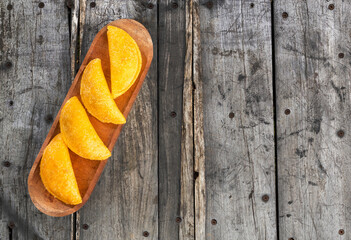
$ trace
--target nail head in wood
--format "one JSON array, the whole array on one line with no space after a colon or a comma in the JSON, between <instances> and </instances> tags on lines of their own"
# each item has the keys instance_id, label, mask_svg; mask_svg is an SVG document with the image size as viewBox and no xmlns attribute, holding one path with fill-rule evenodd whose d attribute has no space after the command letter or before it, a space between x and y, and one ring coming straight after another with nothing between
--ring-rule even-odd
<instances>
[{"instance_id":1,"label":"nail head in wood","mask_svg":"<svg viewBox=\"0 0 351 240\"><path fill-rule=\"evenodd\" d=\"M13 9L13 5L9 4L7 6L7 10L9 10L9 11Z\"/></svg>"},{"instance_id":2,"label":"nail head in wood","mask_svg":"<svg viewBox=\"0 0 351 240\"><path fill-rule=\"evenodd\" d=\"M338 56L340 58L344 58L344 53L339 53Z\"/></svg>"},{"instance_id":3,"label":"nail head in wood","mask_svg":"<svg viewBox=\"0 0 351 240\"><path fill-rule=\"evenodd\" d=\"M44 8L45 4L42 2L41 1L38 5L39 8Z\"/></svg>"},{"instance_id":4,"label":"nail head in wood","mask_svg":"<svg viewBox=\"0 0 351 240\"><path fill-rule=\"evenodd\" d=\"M289 240L294 240L294 238L289 238Z\"/></svg>"},{"instance_id":5,"label":"nail head in wood","mask_svg":"<svg viewBox=\"0 0 351 240\"><path fill-rule=\"evenodd\" d=\"M211 222L212 225L216 225L217 224L217 220L216 219L212 219Z\"/></svg>"},{"instance_id":6,"label":"nail head in wood","mask_svg":"<svg viewBox=\"0 0 351 240\"><path fill-rule=\"evenodd\" d=\"M96 7L96 3L95 2L91 2L90 5L91 8L95 8Z\"/></svg>"},{"instance_id":7,"label":"nail head in wood","mask_svg":"<svg viewBox=\"0 0 351 240\"><path fill-rule=\"evenodd\" d=\"M344 229L341 229L338 231L339 235L344 235L345 232Z\"/></svg>"},{"instance_id":8,"label":"nail head in wood","mask_svg":"<svg viewBox=\"0 0 351 240\"><path fill-rule=\"evenodd\" d=\"M148 237L149 236L149 232L145 231L144 230L143 235L144 237Z\"/></svg>"},{"instance_id":9,"label":"nail head in wood","mask_svg":"<svg viewBox=\"0 0 351 240\"><path fill-rule=\"evenodd\" d=\"M284 111L285 115L289 115L291 112L291 110L289 109L287 109Z\"/></svg>"},{"instance_id":10,"label":"nail head in wood","mask_svg":"<svg viewBox=\"0 0 351 240\"><path fill-rule=\"evenodd\" d=\"M268 202L269 200L269 196L267 195L263 195L262 198L263 203L264 202Z\"/></svg>"},{"instance_id":11,"label":"nail head in wood","mask_svg":"<svg viewBox=\"0 0 351 240\"><path fill-rule=\"evenodd\" d=\"M212 9L213 7L213 2L212 1L208 1L206 4L206 6L208 9Z\"/></svg>"},{"instance_id":12,"label":"nail head in wood","mask_svg":"<svg viewBox=\"0 0 351 240\"><path fill-rule=\"evenodd\" d=\"M170 114L171 117L174 118L177 116L176 112L172 111Z\"/></svg>"},{"instance_id":13,"label":"nail head in wood","mask_svg":"<svg viewBox=\"0 0 351 240\"><path fill-rule=\"evenodd\" d=\"M149 9L153 9L154 8L154 4L150 3L149 2L147 6Z\"/></svg>"},{"instance_id":14,"label":"nail head in wood","mask_svg":"<svg viewBox=\"0 0 351 240\"><path fill-rule=\"evenodd\" d=\"M181 217L177 217L176 220L177 223L181 223L182 222L182 218Z\"/></svg>"},{"instance_id":15,"label":"nail head in wood","mask_svg":"<svg viewBox=\"0 0 351 240\"><path fill-rule=\"evenodd\" d=\"M4 161L3 164L5 167L10 167L11 165L12 164L8 161Z\"/></svg>"},{"instance_id":16,"label":"nail head in wood","mask_svg":"<svg viewBox=\"0 0 351 240\"><path fill-rule=\"evenodd\" d=\"M45 116L45 121L48 125L49 124L53 122L53 118L52 114L49 114Z\"/></svg>"},{"instance_id":17,"label":"nail head in wood","mask_svg":"<svg viewBox=\"0 0 351 240\"><path fill-rule=\"evenodd\" d=\"M251 3L250 6L252 8L256 5L253 3Z\"/></svg>"},{"instance_id":18,"label":"nail head in wood","mask_svg":"<svg viewBox=\"0 0 351 240\"><path fill-rule=\"evenodd\" d=\"M44 36L40 35L39 34L37 42L41 45L44 41L43 38L43 37Z\"/></svg>"},{"instance_id":19,"label":"nail head in wood","mask_svg":"<svg viewBox=\"0 0 351 240\"><path fill-rule=\"evenodd\" d=\"M9 106L13 106L14 103L11 99L9 102Z\"/></svg>"},{"instance_id":20,"label":"nail head in wood","mask_svg":"<svg viewBox=\"0 0 351 240\"><path fill-rule=\"evenodd\" d=\"M282 16L284 19L288 18L288 13L287 12L284 12L283 11Z\"/></svg>"},{"instance_id":21,"label":"nail head in wood","mask_svg":"<svg viewBox=\"0 0 351 240\"><path fill-rule=\"evenodd\" d=\"M334 10L335 9L335 5L333 4L329 4L328 9L330 10Z\"/></svg>"},{"instance_id":22,"label":"nail head in wood","mask_svg":"<svg viewBox=\"0 0 351 240\"><path fill-rule=\"evenodd\" d=\"M178 7L178 3L174 2L172 4L172 8L175 9L179 8Z\"/></svg>"},{"instance_id":23,"label":"nail head in wood","mask_svg":"<svg viewBox=\"0 0 351 240\"><path fill-rule=\"evenodd\" d=\"M89 229L89 225L87 224L83 224L82 227L84 230L88 230Z\"/></svg>"},{"instance_id":24,"label":"nail head in wood","mask_svg":"<svg viewBox=\"0 0 351 240\"><path fill-rule=\"evenodd\" d=\"M344 132L343 130L339 130L337 133L337 134L339 138L343 138L345 133Z\"/></svg>"},{"instance_id":25,"label":"nail head in wood","mask_svg":"<svg viewBox=\"0 0 351 240\"><path fill-rule=\"evenodd\" d=\"M13 229L15 226L14 222L10 221L8 224L8 227L11 229Z\"/></svg>"},{"instance_id":26,"label":"nail head in wood","mask_svg":"<svg viewBox=\"0 0 351 240\"><path fill-rule=\"evenodd\" d=\"M5 64L7 68L11 68L12 66L12 62L8 61L9 62L5 62L7 63Z\"/></svg>"},{"instance_id":27,"label":"nail head in wood","mask_svg":"<svg viewBox=\"0 0 351 240\"><path fill-rule=\"evenodd\" d=\"M235 114L232 112L229 113L229 118L232 118L230 119L234 118Z\"/></svg>"},{"instance_id":28,"label":"nail head in wood","mask_svg":"<svg viewBox=\"0 0 351 240\"><path fill-rule=\"evenodd\" d=\"M73 0L66 0L66 6L71 9L72 8L74 7Z\"/></svg>"}]
</instances>

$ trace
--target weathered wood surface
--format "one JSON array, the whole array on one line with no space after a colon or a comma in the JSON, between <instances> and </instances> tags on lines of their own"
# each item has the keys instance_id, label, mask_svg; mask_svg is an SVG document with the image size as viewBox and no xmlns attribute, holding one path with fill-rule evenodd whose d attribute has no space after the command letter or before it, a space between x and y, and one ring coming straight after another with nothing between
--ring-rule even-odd
<instances>
[{"instance_id":1,"label":"weathered wood surface","mask_svg":"<svg viewBox=\"0 0 351 240\"><path fill-rule=\"evenodd\" d=\"M276 239L275 184L274 132L273 111L272 70L271 5L270 1L255 1L253 6L250 1L214 1L212 5L205 1L201 1L199 9L202 48L201 61L203 88L204 126L206 169L205 177L207 198L206 207L206 239ZM266 194L270 198L266 203L262 199Z\"/></svg>"},{"instance_id":2,"label":"weathered wood surface","mask_svg":"<svg viewBox=\"0 0 351 240\"><path fill-rule=\"evenodd\" d=\"M45 137L67 91L71 83L70 62L70 38L68 10L64 2L55 1L42 3L29 1L0 1L0 94L1 98L0 113L0 126L1 138L0 143L1 155L0 194L0 219L0 239L70 239L70 217L58 218L49 217L39 212L31 202L27 190L27 177L34 159ZM51 230L55 225L55 232ZM9 227L11 221L14 225Z\"/></svg>"},{"instance_id":3,"label":"weathered wood surface","mask_svg":"<svg viewBox=\"0 0 351 240\"><path fill-rule=\"evenodd\" d=\"M195 235L196 239L206 239L206 191L205 168L205 150L204 133L203 110L203 84L201 60L201 34L199 10L200 6L198 0L194 0L190 5L192 21L191 20L192 28L193 62L192 66L193 92L194 105L193 109L194 143L194 178L195 182L194 191L195 204L194 217Z\"/></svg>"},{"instance_id":4,"label":"weathered wood surface","mask_svg":"<svg viewBox=\"0 0 351 240\"><path fill-rule=\"evenodd\" d=\"M187 232L181 230L189 226L188 221L193 219L184 211L188 206L183 205L184 195L180 193L185 189L181 184L181 172L184 168L181 169L181 154L183 107L183 92L184 70L186 66L185 54L186 34L185 22L186 14L184 1L175 2L170 0L165 1L160 1L158 7L159 14L158 31L159 38L158 47L158 72L159 116L159 222L159 239L172 240L183 239L181 236ZM185 196L193 196L190 190ZM192 209L193 205L189 204Z\"/></svg>"},{"instance_id":5,"label":"weathered wood surface","mask_svg":"<svg viewBox=\"0 0 351 240\"><path fill-rule=\"evenodd\" d=\"M157 135L157 65L155 60L150 69L147 77L130 113L111 157L102 176L89 201L79 212L80 222L80 239L142 239L144 232L148 232L148 239L158 239L158 198L157 159L158 154ZM80 27L83 28L82 45L82 60L92 40L99 29L111 21L120 18L132 18L142 23L149 30L154 42L154 59L157 59L157 8L154 0L151 4L155 7L151 9L141 2L127 1L95 1L95 6L87 4L85 9L81 11L85 20Z\"/></svg>"},{"instance_id":6,"label":"weathered wood surface","mask_svg":"<svg viewBox=\"0 0 351 240\"><path fill-rule=\"evenodd\" d=\"M0 131L1 135L0 214L0 239L205 239L278 239L293 239L298 240L351 238L348 212L351 202L349 183L351 179L348 161L350 154L350 85L350 20L351 3L343 0L330 1L314 0L299 1L277 0L272 3L264 0L244 1L210 1L206 0L166 1L83 1L75 0L63 2L46 1L39 8L39 2L0 2ZM26 185L28 172L71 83L72 75L77 69L97 31L108 22L120 18L133 18L145 25L154 40L154 60L145 83L104 172L88 203L77 213L70 217L56 218L47 217L36 210L28 197ZM275 62L275 80L272 74Z\"/></svg>"},{"instance_id":7,"label":"weathered wood surface","mask_svg":"<svg viewBox=\"0 0 351 240\"><path fill-rule=\"evenodd\" d=\"M350 29L351 21L350 17L351 7L350 1L337 0L333 1L300 1L278 0L274 2L275 16L276 93L277 117L277 137L278 141L277 150L278 163L279 215L280 239L351 239L350 211L351 207L351 174L350 158L351 154L350 117L351 108L350 103L350 46L351 40ZM343 237L338 233L341 228L345 231Z\"/></svg>"},{"instance_id":8,"label":"weathered wood surface","mask_svg":"<svg viewBox=\"0 0 351 240\"><path fill-rule=\"evenodd\" d=\"M185 54L184 79L183 88L183 108L181 152L180 193L180 214L183 219L180 226L179 239L194 239L194 183L193 185L194 177L194 146L193 103L193 74L192 70L193 54L192 15L193 9L193 5L192 1L187 1L185 8L186 15L185 18L186 29Z\"/></svg>"}]
</instances>

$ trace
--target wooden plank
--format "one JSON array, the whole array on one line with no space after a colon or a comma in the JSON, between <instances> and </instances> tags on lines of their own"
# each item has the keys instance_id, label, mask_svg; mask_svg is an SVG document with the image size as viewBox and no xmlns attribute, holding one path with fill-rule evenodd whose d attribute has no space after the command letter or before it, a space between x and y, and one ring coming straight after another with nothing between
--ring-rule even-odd
<instances>
[{"instance_id":1,"label":"wooden plank","mask_svg":"<svg viewBox=\"0 0 351 240\"><path fill-rule=\"evenodd\" d=\"M193 1L187 1L185 8L186 10L186 46L184 74L183 99L183 114L182 131L181 154L181 176L180 180L181 184L180 199L180 213L183 218L183 220L180 226L179 239L194 239L194 134L193 115L194 117L193 108L193 75L192 71L193 55L193 28L192 23Z\"/></svg>"},{"instance_id":2,"label":"wooden plank","mask_svg":"<svg viewBox=\"0 0 351 240\"><path fill-rule=\"evenodd\" d=\"M183 236L188 234L188 221L193 221L193 217L187 213L187 209L194 209L191 203L192 197L192 191L182 185L185 183L192 185L194 181L181 181L182 170L187 169L181 162L181 154L183 107L183 96L184 68L188 66L190 69L190 88L191 86L191 61L185 60L185 38L186 34L185 21L185 1L178 1L168 0L159 2L158 31L158 48L159 58L158 56L159 87L158 91L159 95L159 199L159 239L172 240L183 239ZM192 169L190 173L192 179ZM190 159L191 165L192 168L192 160Z\"/></svg>"},{"instance_id":3,"label":"wooden plank","mask_svg":"<svg viewBox=\"0 0 351 240\"><path fill-rule=\"evenodd\" d=\"M349 163L351 138L350 131L351 121L349 116L351 109L350 103L350 45L351 41L350 28L351 20L349 16L351 9L350 1L337 0L333 1L312 0L304 1L274 0L275 19L276 88L277 100L277 128L278 146L277 153L278 161L279 217L280 239L351 239L351 223L349 219L349 210L351 206L351 168ZM342 237L339 233L340 228L345 231Z\"/></svg>"},{"instance_id":4,"label":"wooden plank","mask_svg":"<svg viewBox=\"0 0 351 240\"><path fill-rule=\"evenodd\" d=\"M0 189L1 206L0 239L70 239L70 217L60 218L48 217L37 210L31 202L27 190L27 177L32 164L47 133L63 99L71 83L70 62L70 38L68 10L64 2L54 2L48 1L40 2L24 1L20 2L8 1L0 1L0 27L0 94L1 98L0 113L0 131L2 136L0 142L2 156L1 160ZM8 227L8 222L14 222L12 229ZM55 231L52 231L52 226L55 226Z\"/></svg>"},{"instance_id":5,"label":"wooden plank","mask_svg":"<svg viewBox=\"0 0 351 240\"><path fill-rule=\"evenodd\" d=\"M203 88L204 127L206 167L206 239L277 239L276 232L274 129L273 116L272 70L271 23L271 1L260 0L254 1L237 1L201 1L199 12L201 27L201 61Z\"/></svg>"},{"instance_id":6,"label":"wooden plank","mask_svg":"<svg viewBox=\"0 0 351 240\"><path fill-rule=\"evenodd\" d=\"M98 30L112 20L123 18L132 18L144 24L149 31L154 41L154 60L147 77L124 127L114 150L112 158L108 162L104 171L89 201L79 212L80 239L96 239L97 235L101 239L142 239L144 234L148 234L148 239L158 239L158 204L157 161L158 152L157 143L157 67L156 63L157 55L157 6L155 1L145 4L141 2L127 1L95 1L95 5L91 3L81 6L81 16L85 20L80 27L83 31L83 35L81 48L83 57Z\"/></svg>"},{"instance_id":7,"label":"wooden plank","mask_svg":"<svg viewBox=\"0 0 351 240\"><path fill-rule=\"evenodd\" d=\"M199 1L195 0L190 6L192 9L193 54L193 62L192 66L193 70L193 78L194 118L194 160L195 186L195 237L200 240L206 238L206 193L205 170L205 150L204 133L203 110L203 90L201 62L201 34L199 10L200 8Z\"/></svg>"}]
</instances>

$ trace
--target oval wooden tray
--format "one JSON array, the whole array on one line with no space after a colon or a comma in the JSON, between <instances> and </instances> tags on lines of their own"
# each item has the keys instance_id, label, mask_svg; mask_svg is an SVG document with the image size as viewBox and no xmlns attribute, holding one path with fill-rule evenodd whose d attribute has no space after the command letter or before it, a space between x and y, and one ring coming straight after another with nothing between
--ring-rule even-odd
<instances>
[{"instance_id":1,"label":"oval wooden tray","mask_svg":"<svg viewBox=\"0 0 351 240\"><path fill-rule=\"evenodd\" d=\"M59 133L59 118L62 107L67 100L74 96L79 96L81 76L85 68L89 61L95 58L100 58L102 62L102 67L107 81L110 87L110 64L108 51L107 32L107 26L105 26L96 35L74 80L46 138L33 165L28 178L28 190L33 203L40 211L48 215L57 217L71 214L78 210L87 202L103 170L107 160L101 161L95 161L82 158L70 151L71 160L82 198L82 203L75 206L65 204L47 192L41 180L39 172L39 165L44 149L55 135ZM153 45L152 40L148 32L144 26L136 21L128 19L120 19L107 24L119 27L129 33L137 43L141 51L143 62L141 71L139 77L131 88L124 94L115 100L119 108L123 113L126 118L135 100L148 71L153 57ZM123 125L106 124L99 121L93 117L88 113L90 120L98 134L111 152L121 131Z\"/></svg>"}]
</instances>

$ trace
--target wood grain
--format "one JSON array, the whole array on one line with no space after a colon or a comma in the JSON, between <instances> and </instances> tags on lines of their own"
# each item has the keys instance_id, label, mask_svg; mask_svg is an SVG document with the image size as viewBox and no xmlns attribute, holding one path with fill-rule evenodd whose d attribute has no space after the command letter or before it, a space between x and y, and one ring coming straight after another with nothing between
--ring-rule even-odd
<instances>
[{"instance_id":1,"label":"wood grain","mask_svg":"<svg viewBox=\"0 0 351 240\"><path fill-rule=\"evenodd\" d=\"M154 41L154 60L147 77L132 109L111 157L101 178L89 201L79 212L80 218L80 239L87 239L111 239L142 239L144 230L149 233L148 239L158 239L158 203L157 158L158 154L157 143L157 70L156 65L157 41L157 7L156 2L152 1L154 7L150 10L144 3L132 1L95 1L96 5L93 9L88 1L84 10L84 21L80 27L82 30L82 58L85 55L97 31L103 26L113 19L126 18L132 18L142 23L149 31Z\"/></svg>"},{"instance_id":2,"label":"wood grain","mask_svg":"<svg viewBox=\"0 0 351 240\"><path fill-rule=\"evenodd\" d=\"M195 0L190 6L192 9L192 15L193 59L192 67L193 73L193 95L194 101L193 105L194 117L193 123L194 127L194 172L197 176L195 179L195 208L194 212L195 216L195 221L194 225L195 229L195 239L206 239L206 190L205 167L205 153L204 130L203 107L203 84L201 60L201 31L199 11L200 9L199 1Z\"/></svg>"},{"instance_id":3,"label":"wood grain","mask_svg":"<svg viewBox=\"0 0 351 240\"><path fill-rule=\"evenodd\" d=\"M158 33L159 37L158 41L158 51L159 55L158 60L158 88L159 100L158 104L159 112L159 208L159 239L170 240L174 240L181 239L182 231L184 225L188 220L188 216L183 215L181 200L181 153L182 131L183 107L183 97L184 67L191 67L191 62L185 60L185 39L186 35L185 28L185 1L178 1L168 0L159 2L158 9L159 14ZM177 222L177 218L181 218L181 222ZM186 194L192 196L191 191ZM192 203L189 203L190 208Z\"/></svg>"},{"instance_id":4,"label":"wood grain","mask_svg":"<svg viewBox=\"0 0 351 240\"><path fill-rule=\"evenodd\" d=\"M207 200L206 205L206 239L276 239L275 182L274 135L272 83L271 14L271 3L267 1L255 1L253 8L250 1L214 1L213 5L201 0L199 11L201 35L201 62L203 90L204 126L206 169L205 175ZM264 194L269 196L268 202L261 201Z\"/></svg>"},{"instance_id":5,"label":"wood grain","mask_svg":"<svg viewBox=\"0 0 351 240\"><path fill-rule=\"evenodd\" d=\"M193 108L193 75L192 71L193 55L193 34L192 19L193 5L192 1L188 1L185 7L186 11L186 41L184 75L183 98L183 108L182 131L181 154L181 173L180 180L181 184L180 195L180 215L182 216L183 220L181 224L179 235L179 239L183 240L188 239L194 239L194 172L194 136L193 115L194 117Z\"/></svg>"},{"instance_id":6,"label":"wood grain","mask_svg":"<svg viewBox=\"0 0 351 240\"><path fill-rule=\"evenodd\" d=\"M276 204L278 209L280 239L308 240L313 239L349 239L350 180L349 151L350 139L350 47L351 3L342 0L328 1L317 0L295 1L282 0L226 1L193 0L181 1L102 1L84 1L74 0L72 10L63 2L44 1L44 8L38 8L39 1L0 1L0 141L2 154L0 180L0 239L144 239L143 231L150 233L147 239L277 239ZM109 22L120 18L133 18L144 24L153 37L155 58L143 87L96 189L83 209L71 217L51 218L37 211L28 197L26 181L31 166L74 77L70 72L78 69L93 39L100 28ZM273 101L275 101L277 117L276 125L279 203L275 202L275 180L273 114ZM272 60L275 57L276 87L276 100L272 93ZM274 40L271 36L272 8L274 4ZM268 202L261 201L264 195L270 196ZM272 53L272 39L275 44L275 56ZM343 137L338 136L339 129L345 132ZM176 217L181 217L182 222L176 223ZM7 225L11 222L15 223L12 229ZM339 229L345 230L343 235L339 235ZM212 226L211 219L218 221Z\"/></svg>"},{"instance_id":7,"label":"wood grain","mask_svg":"<svg viewBox=\"0 0 351 240\"><path fill-rule=\"evenodd\" d=\"M70 239L70 217L59 218L51 218L39 212L31 202L27 188L27 176L35 158L71 83L70 64L70 43L68 9L63 1L44 1L44 8L39 8L38 1L0 1L0 28L0 130L1 134L0 143L1 154L0 193L0 239L4 240L11 239ZM8 222L13 222L14 226L11 230L8 226ZM55 231L51 230L55 225Z\"/></svg>"},{"instance_id":8,"label":"wood grain","mask_svg":"<svg viewBox=\"0 0 351 240\"><path fill-rule=\"evenodd\" d=\"M274 2L275 16L275 33L277 112L278 162L279 215L280 239L351 239L350 224L351 191L350 187L351 177L350 157L351 153L350 145L351 141L350 98L350 45L351 41L350 30L351 20L349 16L351 9L350 1L337 0L333 1L298 1L278 0ZM339 229L344 229L344 235L339 235ZM340 130L344 131L344 135L337 136ZM289 16L282 18L285 11ZM339 53L343 53L344 57L339 57Z\"/></svg>"}]
</instances>

